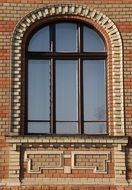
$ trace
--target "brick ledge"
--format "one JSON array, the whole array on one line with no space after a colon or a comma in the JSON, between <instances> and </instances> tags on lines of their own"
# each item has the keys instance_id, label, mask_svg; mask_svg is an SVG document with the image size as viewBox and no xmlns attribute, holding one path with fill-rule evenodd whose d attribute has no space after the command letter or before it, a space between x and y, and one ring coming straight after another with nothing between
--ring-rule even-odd
<instances>
[{"instance_id":1,"label":"brick ledge","mask_svg":"<svg viewBox=\"0 0 132 190\"><path fill-rule=\"evenodd\" d=\"M50 185L48 184L57 185L55 184L60 185L69 185L67 184L71 185L80 184L78 185L82 184L85 185L90 184L88 185L96 184L97 186L97 184L101 185L99 184L106 185L114 185L115 179L113 178L105 179L107 178L75 178L77 179L73 178L58 178L60 179L56 178L53 179L49 178L39 178L35 179L33 178L29 178L31 179L26 179L22 180L22 184L25 185L32 185L30 184L39 185L37 184L41 185L43 184Z\"/></svg>"},{"instance_id":2,"label":"brick ledge","mask_svg":"<svg viewBox=\"0 0 132 190\"><path fill-rule=\"evenodd\" d=\"M124 136L93 136L85 135L77 136L73 135L75 136L8 136L6 137L6 141L11 144L16 144L23 143L21 144L30 143L48 143L53 144L58 143L63 143L68 144L66 143L79 144L87 143L94 144L122 144L127 145L128 141L128 137Z\"/></svg>"}]
</instances>

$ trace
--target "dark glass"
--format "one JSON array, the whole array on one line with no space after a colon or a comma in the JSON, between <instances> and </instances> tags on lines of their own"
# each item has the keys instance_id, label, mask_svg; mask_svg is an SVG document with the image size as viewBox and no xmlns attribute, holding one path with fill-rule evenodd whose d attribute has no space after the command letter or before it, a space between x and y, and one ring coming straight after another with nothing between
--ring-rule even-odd
<instances>
[{"instance_id":1,"label":"dark glass","mask_svg":"<svg viewBox=\"0 0 132 190\"><path fill-rule=\"evenodd\" d=\"M106 134L106 122L84 122L84 133L87 134Z\"/></svg>"},{"instance_id":2,"label":"dark glass","mask_svg":"<svg viewBox=\"0 0 132 190\"><path fill-rule=\"evenodd\" d=\"M84 87L83 85L84 91L84 120L87 121L105 121L106 119L106 95L105 76L105 61L103 60L85 60L83 63L83 81Z\"/></svg>"},{"instance_id":3,"label":"dark glass","mask_svg":"<svg viewBox=\"0 0 132 190\"><path fill-rule=\"evenodd\" d=\"M56 133L59 134L77 134L78 133L77 128L78 130L78 126L77 123L73 122L56 122Z\"/></svg>"},{"instance_id":4,"label":"dark glass","mask_svg":"<svg viewBox=\"0 0 132 190\"><path fill-rule=\"evenodd\" d=\"M76 80L77 76L76 65L76 61L72 60L60 60L56 61L56 120L59 121L76 121L77 119L77 82Z\"/></svg>"},{"instance_id":5,"label":"dark glass","mask_svg":"<svg viewBox=\"0 0 132 190\"><path fill-rule=\"evenodd\" d=\"M50 87L49 78L49 61L47 60L29 60L28 63L28 120L49 120L49 85Z\"/></svg>"},{"instance_id":6,"label":"dark glass","mask_svg":"<svg viewBox=\"0 0 132 190\"><path fill-rule=\"evenodd\" d=\"M77 25L72 23L60 23L56 24L56 51L59 52L70 52L74 51L73 52L77 51Z\"/></svg>"},{"instance_id":7,"label":"dark glass","mask_svg":"<svg viewBox=\"0 0 132 190\"><path fill-rule=\"evenodd\" d=\"M100 52L105 51L105 48L104 43L100 36L99 36L97 32L96 32L92 29L88 27L84 26L83 29L83 44L84 48L83 46L83 51L88 52Z\"/></svg>"},{"instance_id":8,"label":"dark glass","mask_svg":"<svg viewBox=\"0 0 132 190\"><path fill-rule=\"evenodd\" d=\"M48 26L46 27L45 27L41 29L33 35L29 43L28 50L28 51L32 51L39 52L49 51L50 47L49 38L49 26Z\"/></svg>"},{"instance_id":9,"label":"dark glass","mask_svg":"<svg viewBox=\"0 0 132 190\"><path fill-rule=\"evenodd\" d=\"M28 133L37 133L42 134L47 133L45 134L49 133L49 122L28 122Z\"/></svg>"}]
</instances>

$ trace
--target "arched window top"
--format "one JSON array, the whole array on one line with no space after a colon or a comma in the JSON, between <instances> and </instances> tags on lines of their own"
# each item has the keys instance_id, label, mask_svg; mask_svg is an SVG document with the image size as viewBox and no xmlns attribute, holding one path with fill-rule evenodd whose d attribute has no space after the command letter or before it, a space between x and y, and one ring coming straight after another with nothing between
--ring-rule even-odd
<instances>
[{"instance_id":1,"label":"arched window top","mask_svg":"<svg viewBox=\"0 0 132 190\"><path fill-rule=\"evenodd\" d=\"M44 51L42 52L47 51L49 51L49 26L45 26L47 27L44 27L35 33L32 37L29 43L28 50L30 51L34 51L38 52L39 51Z\"/></svg>"},{"instance_id":2,"label":"arched window top","mask_svg":"<svg viewBox=\"0 0 132 190\"><path fill-rule=\"evenodd\" d=\"M55 22L40 28L38 31L33 34L29 42L28 49L29 52L49 52L53 50L53 48L55 52L76 52L80 51L85 52L104 52L105 50L105 45L102 38L101 37L95 29L82 23L76 22Z\"/></svg>"},{"instance_id":3,"label":"arched window top","mask_svg":"<svg viewBox=\"0 0 132 190\"><path fill-rule=\"evenodd\" d=\"M86 26L84 26L83 29L83 48L84 48L83 50L87 52L94 52L105 51L105 47L104 43L102 39L96 31L91 28L90 28Z\"/></svg>"}]
</instances>

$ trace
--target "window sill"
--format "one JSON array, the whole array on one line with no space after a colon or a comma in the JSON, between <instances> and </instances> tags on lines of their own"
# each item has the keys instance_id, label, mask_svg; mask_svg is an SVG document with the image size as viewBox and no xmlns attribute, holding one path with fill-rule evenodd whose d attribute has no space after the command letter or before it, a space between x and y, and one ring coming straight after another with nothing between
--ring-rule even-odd
<instances>
[{"instance_id":1,"label":"window sill","mask_svg":"<svg viewBox=\"0 0 132 190\"><path fill-rule=\"evenodd\" d=\"M128 142L128 137L124 136L109 136L106 134L104 135L62 135L41 135L35 136L37 135L32 135L16 136L10 135L6 137L7 142L11 144L33 144L31 143L40 144L48 144L52 145L59 144L57 145L66 144L70 144L74 145L76 144L80 145L87 144L122 144L126 145Z\"/></svg>"}]
</instances>

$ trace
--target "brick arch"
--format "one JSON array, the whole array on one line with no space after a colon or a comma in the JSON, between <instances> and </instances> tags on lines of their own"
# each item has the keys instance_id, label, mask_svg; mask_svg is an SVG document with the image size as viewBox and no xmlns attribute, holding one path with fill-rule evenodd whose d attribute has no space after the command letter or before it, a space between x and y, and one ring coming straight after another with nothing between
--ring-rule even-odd
<instances>
[{"instance_id":1,"label":"brick arch","mask_svg":"<svg viewBox=\"0 0 132 190\"><path fill-rule=\"evenodd\" d=\"M124 130L124 113L123 90L123 55L122 42L120 34L116 26L111 19L102 13L90 7L82 5L66 4L57 4L55 5L51 5L36 9L31 12L22 18L16 27L13 33L12 44L12 62L11 66L12 74L12 86L11 93L12 91L11 114L11 134L18 135L20 130L21 111L21 61L22 43L24 35L28 28L33 24L40 21L41 19L45 19L49 17L63 15L69 16L67 15L79 16L88 19L92 22L97 23L107 34L109 38L111 44L112 54L112 84L113 90L112 94L113 100L113 119L114 135L121 136L125 135Z\"/></svg>"}]
</instances>

